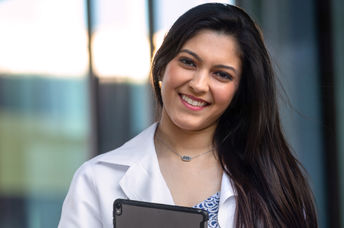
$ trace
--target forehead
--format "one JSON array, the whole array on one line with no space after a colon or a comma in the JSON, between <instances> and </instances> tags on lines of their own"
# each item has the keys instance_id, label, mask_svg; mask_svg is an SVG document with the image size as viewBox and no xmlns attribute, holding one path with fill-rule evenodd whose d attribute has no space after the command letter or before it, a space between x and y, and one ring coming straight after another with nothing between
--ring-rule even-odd
<instances>
[{"instance_id":1,"label":"forehead","mask_svg":"<svg viewBox=\"0 0 344 228\"><path fill-rule=\"evenodd\" d=\"M179 53L181 53L185 50L192 52L201 60L211 64L228 64L235 67L240 71L241 66L241 62L240 53L237 41L235 37L226 33L209 30L202 30L187 41L182 47Z\"/></svg>"},{"instance_id":2,"label":"forehead","mask_svg":"<svg viewBox=\"0 0 344 228\"><path fill-rule=\"evenodd\" d=\"M187 47L199 48L204 50L205 49L215 48L217 47L220 49L225 47L227 51L229 50L239 56L241 56L241 53L239 45L235 36L232 35L221 31L217 31L208 29L203 29L198 32L193 36L190 38L182 45L180 50Z\"/></svg>"}]
</instances>

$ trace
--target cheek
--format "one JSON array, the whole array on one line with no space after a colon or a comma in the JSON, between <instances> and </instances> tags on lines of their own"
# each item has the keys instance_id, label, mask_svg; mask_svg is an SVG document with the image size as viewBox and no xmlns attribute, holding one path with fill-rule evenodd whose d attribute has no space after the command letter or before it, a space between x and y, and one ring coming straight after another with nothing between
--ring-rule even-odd
<instances>
[{"instance_id":1,"label":"cheek","mask_svg":"<svg viewBox=\"0 0 344 228\"><path fill-rule=\"evenodd\" d=\"M221 106L221 109L225 110L230 104L235 94L236 90L236 88L231 87L229 88L223 89L219 90L221 89L216 90L216 92L214 95L215 102L220 106Z\"/></svg>"},{"instance_id":2,"label":"cheek","mask_svg":"<svg viewBox=\"0 0 344 228\"><path fill-rule=\"evenodd\" d=\"M163 78L162 80L165 88L175 88L181 85L185 80L185 72L179 68L174 65L175 64L171 64L169 65L168 65L163 76Z\"/></svg>"},{"instance_id":3,"label":"cheek","mask_svg":"<svg viewBox=\"0 0 344 228\"><path fill-rule=\"evenodd\" d=\"M178 74L176 71L176 69L170 66L167 66L163 75L162 82L161 94L165 104L166 106L166 101L168 104L169 98L171 98L172 97L174 89L178 86Z\"/></svg>"}]
</instances>

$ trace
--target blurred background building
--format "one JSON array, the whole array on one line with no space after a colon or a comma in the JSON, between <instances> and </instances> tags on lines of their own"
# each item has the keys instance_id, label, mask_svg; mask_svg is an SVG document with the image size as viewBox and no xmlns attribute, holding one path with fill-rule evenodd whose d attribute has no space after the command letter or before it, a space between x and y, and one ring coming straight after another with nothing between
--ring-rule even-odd
<instances>
[{"instance_id":1,"label":"blurred background building","mask_svg":"<svg viewBox=\"0 0 344 228\"><path fill-rule=\"evenodd\" d=\"M72 0L0 0L0 228L24 228L57 227L62 203L74 172L84 161L96 155L113 149L135 135L154 121L155 102L148 78L151 57L174 20L189 8L210 1L200 0ZM344 0L322 0L259 0L249 1L223 1L238 5L247 10L262 28L277 74L284 89L280 103L283 123L289 142L309 174L311 184L317 201L320 227L344 227L344 41Z\"/></svg>"}]
</instances>

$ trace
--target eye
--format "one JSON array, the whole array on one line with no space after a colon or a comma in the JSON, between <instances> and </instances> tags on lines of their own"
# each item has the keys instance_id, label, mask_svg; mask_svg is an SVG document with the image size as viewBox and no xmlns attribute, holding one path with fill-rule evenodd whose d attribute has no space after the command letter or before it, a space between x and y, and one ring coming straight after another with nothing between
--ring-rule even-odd
<instances>
[{"instance_id":1,"label":"eye","mask_svg":"<svg viewBox=\"0 0 344 228\"><path fill-rule=\"evenodd\" d=\"M214 72L215 76L221 79L222 80L231 80L229 81L233 80L233 76L230 74L226 72L222 71L218 71Z\"/></svg>"},{"instance_id":2,"label":"eye","mask_svg":"<svg viewBox=\"0 0 344 228\"><path fill-rule=\"evenodd\" d=\"M195 62L191 59L184 57L182 57L178 60L184 65L190 67L196 67L196 66Z\"/></svg>"}]
</instances>

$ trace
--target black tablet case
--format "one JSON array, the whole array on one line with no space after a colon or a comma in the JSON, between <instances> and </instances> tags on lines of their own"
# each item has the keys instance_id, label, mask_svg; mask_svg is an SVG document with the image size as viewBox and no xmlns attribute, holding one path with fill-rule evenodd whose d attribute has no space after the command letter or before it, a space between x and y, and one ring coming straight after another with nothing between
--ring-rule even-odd
<instances>
[{"instance_id":1,"label":"black tablet case","mask_svg":"<svg viewBox=\"0 0 344 228\"><path fill-rule=\"evenodd\" d=\"M113 205L113 218L114 228L207 228L208 214L206 211L200 209L161 204L138 201L123 199L116 199Z\"/></svg>"}]
</instances>

